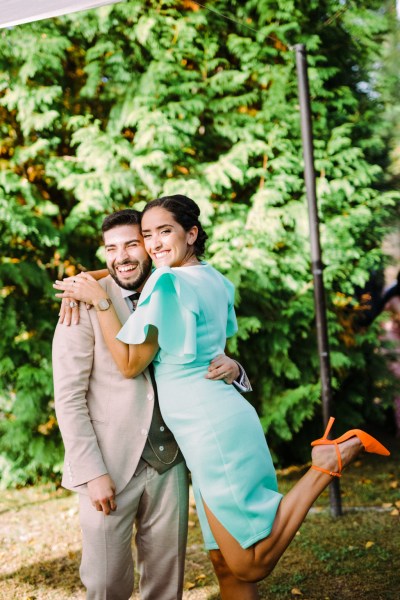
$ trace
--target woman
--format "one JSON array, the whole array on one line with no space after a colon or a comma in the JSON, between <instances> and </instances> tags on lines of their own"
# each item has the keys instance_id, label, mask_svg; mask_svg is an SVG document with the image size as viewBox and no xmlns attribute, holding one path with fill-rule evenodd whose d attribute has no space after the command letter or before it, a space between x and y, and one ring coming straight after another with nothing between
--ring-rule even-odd
<instances>
[{"instance_id":1,"label":"woman","mask_svg":"<svg viewBox=\"0 0 400 600\"><path fill-rule=\"evenodd\" d=\"M275 473L262 429L255 411L234 389L220 381L210 381L204 378L210 358L224 351L226 338L234 334L237 328L233 305L234 295L233 285L210 265L199 260L203 253L206 235L199 221L199 208L191 199L179 195L155 199L147 205L142 216L142 232L146 249L157 268L144 287L136 310L122 329L113 307L97 314L107 344L121 372L127 377L133 377L154 361L161 411L166 422L175 435L191 472L199 517L206 545L220 575L227 564L226 574L231 583L231 593L225 585L223 597L249 599L257 597L255 587L250 583L240 583L258 581L270 573L297 531L312 504L335 476L340 476L342 468L348 465L362 449L382 454L390 454L381 444L363 432L354 429L334 442L326 440L330 425L323 439L313 442L312 467L284 498L278 493ZM73 282L57 282L55 288L65 291L60 297L70 296L95 305L106 297L104 290L90 275L82 274Z\"/></svg>"}]
</instances>

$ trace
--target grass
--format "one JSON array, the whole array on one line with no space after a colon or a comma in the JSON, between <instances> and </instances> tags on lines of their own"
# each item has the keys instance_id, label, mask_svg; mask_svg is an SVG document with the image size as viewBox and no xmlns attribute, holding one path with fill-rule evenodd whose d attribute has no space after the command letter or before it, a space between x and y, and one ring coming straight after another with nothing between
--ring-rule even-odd
<instances>
[{"instance_id":1,"label":"grass","mask_svg":"<svg viewBox=\"0 0 400 600\"><path fill-rule=\"evenodd\" d=\"M261 599L266 600L286 600L297 597L304 600L395 600L399 597L400 539L399 517L400 497L399 444L392 442L392 457L364 457L347 470L342 480L342 500L345 514L337 520L330 516L328 491L322 495L271 576L259 585ZM3 492L0 499L0 600L82 600L86 597L78 576L80 557L80 535L76 496L63 490L43 486ZM185 579L184 600L219 600L218 587L207 555L204 551L195 510L191 508ZM286 492L301 475L302 469L292 468L278 473L280 489Z\"/></svg>"}]
</instances>

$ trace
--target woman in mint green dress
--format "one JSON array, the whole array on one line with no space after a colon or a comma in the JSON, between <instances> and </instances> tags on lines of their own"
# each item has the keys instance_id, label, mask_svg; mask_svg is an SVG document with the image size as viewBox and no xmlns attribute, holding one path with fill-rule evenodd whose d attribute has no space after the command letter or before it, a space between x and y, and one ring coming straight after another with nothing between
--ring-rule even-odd
<instances>
[{"instance_id":1,"label":"woman in mint green dress","mask_svg":"<svg viewBox=\"0 0 400 600\"><path fill-rule=\"evenodd\" d=\"M233 575L231 592L225 590L226 598L248 600L258 597L255 587L244 584L240 591L240 581L252 582L264 578L271 572L303 521L311 505L330 482L362 449L384 454L388 453L376 440L358 430L352 430L334 442L323 438L313 443L313 466L284 498L278 491L275 472L261 426L254 408L232 387L221 381L212 381L205 378L210 360L224 351L227 337L232 336L237 329L234 307L234 287L226 278L200 258L204 252L206 235L198 219L200 209L187 197L178 195L157 199L147 205L142 215L142 230L145 246L156 267L144 287L136 310L122 328L113 308L97 313L104 337L116 363L125 377L135 377L153 360L161 410L164 418L177 440L191 472L197 508L205 542L214 564L226 564L227 578ZM89 274L80 274L74 285L68 282L55 285L67 295L94 305L105 296L105 291Z\"/></svg>"}]
</instances>

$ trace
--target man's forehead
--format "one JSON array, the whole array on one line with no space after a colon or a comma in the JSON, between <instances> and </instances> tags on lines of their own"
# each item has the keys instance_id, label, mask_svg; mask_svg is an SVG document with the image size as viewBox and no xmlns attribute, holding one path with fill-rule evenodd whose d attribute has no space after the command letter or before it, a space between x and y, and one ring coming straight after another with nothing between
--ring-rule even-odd
<instances>
[{"instance_id":1,"label":"man's forehead","mask_svg":"<svg viewBox=\"0 0 400 600\"><path fill-rule=\"evenodd\" d=\"M141 233L140 226L136 224L128 224L124 225L117 226L105 232L104 233L104 243L107 245L117 243L122 243L136 240L142 243L143 239Z\"/></svg>"}]
</instances>

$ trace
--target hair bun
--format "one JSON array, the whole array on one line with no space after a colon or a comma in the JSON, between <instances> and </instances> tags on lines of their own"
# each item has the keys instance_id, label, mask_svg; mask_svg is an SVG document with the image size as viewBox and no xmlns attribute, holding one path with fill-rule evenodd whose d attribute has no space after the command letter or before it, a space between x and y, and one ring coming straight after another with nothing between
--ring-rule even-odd
<instances>
[{"instance_id":1,"label":"hair bun","mask_svg":"<svg viewBox=\"0 0 400 600\"><path fill-rule=\"evenodd\" d=\"M178 194L174 195L169 196L169 198L173 199L184 207L186 211L187 211L198 217L200 216L200 209L196 202L194 201L190 198L184 195Z\"/></svg>"}]
</instances>

